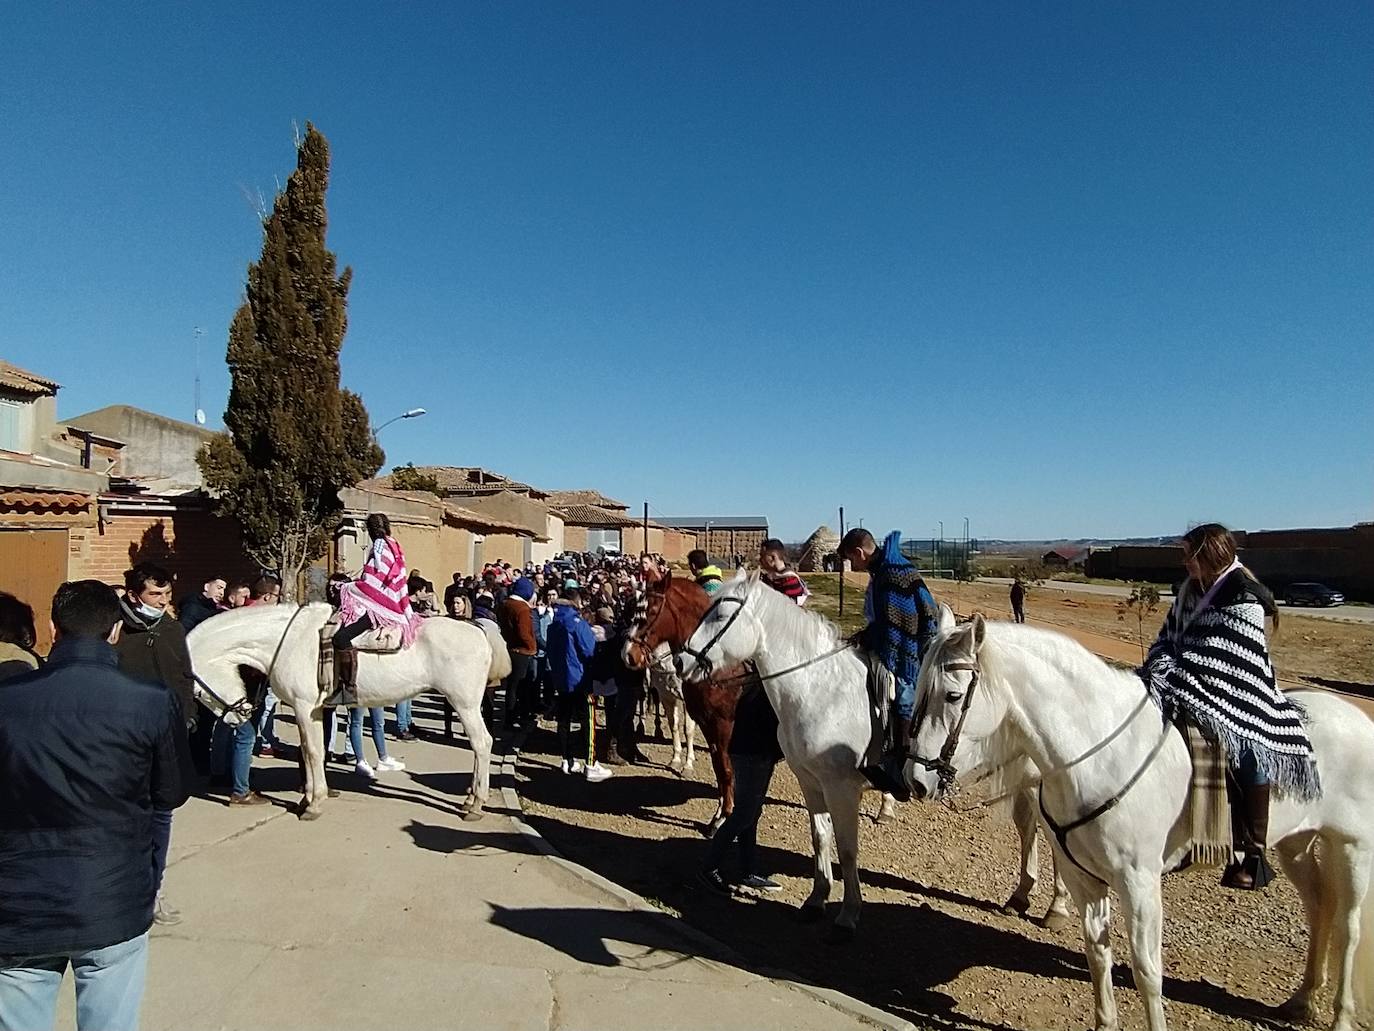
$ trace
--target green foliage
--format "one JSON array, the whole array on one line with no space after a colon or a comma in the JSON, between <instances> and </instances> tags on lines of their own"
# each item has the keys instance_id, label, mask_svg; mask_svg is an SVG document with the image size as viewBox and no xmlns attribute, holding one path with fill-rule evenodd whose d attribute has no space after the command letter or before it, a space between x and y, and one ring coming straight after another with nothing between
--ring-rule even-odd
<instances>
[{"instance_id":1,"label":"green foliage","mask_svg":"<svg viewBox=\"0 0 1374 1031\"><path fill-rule=\"evenodd\" d=\"M260 261L249 265L245 300L231 321L227 357L233 381L224 420L228 432L214 440L198 459L207 484L219 497L221 510L241 521L246 547L255 560L282 575L284 595L291 599L299 570L324 553L341 512L338 490L373 475L384 460L360 396L339 387L339 355L347 325L346 302L352 269L337 273L337 257L325 246L329 151L325 137L310 124L299 148L297 167L266 220Z\"/></svg>"},{"instance_id":2,"label":"green foliage","mask_svg":"<svg viewBox=\"0 0 1374 1031\"><path fill-rule=\"evenodd\" d=\"M1043 562L1037 560L1013 564L1005 575L1015 579L1020 579L1024 586L1037 585L1042 585L1045 580L1049 578L1049 571Z\"/></svg>"},{"instance_id":3,"label":"green foliage","mask_svg":"<svg viewBox=\"0 0 1374 1031\"><path fill-rule=\"evenodd\" d=\"M1134 616L1137 622L1137 634L1143 663L1146 653L1143 627L1145 620L1158 609L1161 599L1161 593L1155 585L1146 583L1133 584L1131 594L1117 603L1118 620L1125 622L1129 616Z\"/></svg>"},{"instance_id":4,"label":"green foliage","mask_svg":"<svg viewBox=\"0 0 1374 1031\"><path fill-rule=\"evenodd\" d=\"M435 475L422 473L416 469L412 462L406 465L393 467L390 477L390 485L394 490L415 491L425 491L438 495L441 488Z\"/></svg>"}]
</instances>

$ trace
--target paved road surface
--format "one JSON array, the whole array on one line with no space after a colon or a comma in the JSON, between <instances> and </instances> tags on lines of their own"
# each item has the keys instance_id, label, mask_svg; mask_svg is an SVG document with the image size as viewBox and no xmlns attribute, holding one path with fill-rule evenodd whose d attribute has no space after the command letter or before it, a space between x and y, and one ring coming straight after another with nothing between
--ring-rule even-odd
<instances>
[{"instance_id":1,"label":"paved road surface","mask_svg":"<svg viewBox=\"0 0 1374 1031\"><path fill-rule=\"evenodd\" d=\"M194 799L176 815L166 890L185 922L154 933L142 1027L147 1031L394 1028L562 1029L707 1028L872 1031L872 1026L789 983L735 966L667 914L640 911L578 874L571 863L545 854L499 809L478 824L463 823L455 806L468 781L469 751L436 742L390 744L411 768L369 788L351 772L333 777L343 792L316 823L301 823L283 808L229 809L219 802ZM295 763L258 759L255 777L277 800L295 799ZM69 978L57 1027L74 1026Z\"/></svg>"},{"instance_id":2,"label":"paved road surface","mask_svg":"<svg viewBox=\"0 0 1374 1031\"><path fill-rule=\"evenodd\" d=\"M1349 622L1374 624L1374 606L1344 605L1327 608L1289 607L1281 602L1285 616L1311 617ZM1056 590L1071 593L1081 593L1120 597L1128 597L1132 588L1127 586L1081 583L1069 581L1046 581L1035 587L1035 591ZM1010 586L1013 581L1009 578L989 577L980 577L977 582ZM1172 594L1166 592L1161 596L1171 602Z\"/></svg>"}]
</instances>

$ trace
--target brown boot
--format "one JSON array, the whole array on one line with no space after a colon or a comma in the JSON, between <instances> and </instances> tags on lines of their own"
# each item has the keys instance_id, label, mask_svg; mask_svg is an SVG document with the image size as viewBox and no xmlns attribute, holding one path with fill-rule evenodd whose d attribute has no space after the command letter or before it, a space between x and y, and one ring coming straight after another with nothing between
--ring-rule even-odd
<instances>
[{"instance_id":1,"label":"brown boot","mask_svg":"<svg viewBox=\"0 0 1374 1031\"><path fill-rule=\"evenodd\" d=\"M351 647L335 649L334 654L336 685L337 690L342 694L345 705L357 702L357 654L355 649Z\"/></svg>"},{"instance_id":2,"label":"brown boot","mask_svg":"<svg viewBox=\"0 0 1374 1031\"><path fill-rule=\"evenodd\" d=\"M1241 853L1241 858L1231 863L1223 874L1222 886L1242 890L1260 890L1273 881L1274 873L1265 856L1265 848L1267 841L1271 788L1266 784L1240 787L1233 805L1233 825L1236 831L1236 850Z\"/></svg>"}]
</instances>

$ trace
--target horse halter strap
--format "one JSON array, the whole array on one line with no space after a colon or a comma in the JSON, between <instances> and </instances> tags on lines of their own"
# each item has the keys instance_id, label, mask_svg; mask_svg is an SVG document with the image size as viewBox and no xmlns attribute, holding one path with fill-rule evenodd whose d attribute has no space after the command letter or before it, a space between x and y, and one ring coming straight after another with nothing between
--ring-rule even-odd
<instances>
[{"instance_id":1,"label":"horse halter strap","mask_svg":"<svg viewBox=\"0 0 1374 1031\"><path fill-rule=\"evenodd\" d=\"M703 615L701 622L704 623L718 607L727 602L734 603L737 607L721 627L701 649L690 648L690 640L681 650L691 656L705 672L709 672L714 666L708 656L709 651L717 644L730 629L744 609L745 599L728 596L722 596L714 601Z\"/></svg>"},{"instance_id":2,"label":"horse halter strap","mask_svg":"<svg viewBox=\"0 0 1374 1031\"><path fill-rule=\"evenodd\" d=\"M941 789L947 789L957 778L958 772L952 761L955 754L978 683L981 670L976 660L972 662L953 662L944 664L941 668L947 672L967 671L971 673L971 679L957 719L948 734L939 756L934 759L921 756L912 749L908 751L908 757L913 763L937 774ZM921 724L925 716L925 705L923 704L911 740L915 741Z\"/></svg>"},{"instance_id":3,"label":"horse halter strap","mask_svg":"<svg viewBox=\"0 0 1374 1031\"><path fill-rule=\"evenodd\" d=\"M655 625L666 607L666 592L656 592L650 591L646 588L645 616L642 622L635 627L629 638L630 643L638 645L646 654L646 661L652 650L648 647L647 637L648 633ZM651 604L657 594L657 606Z\"/></svg>"}]
</instances>

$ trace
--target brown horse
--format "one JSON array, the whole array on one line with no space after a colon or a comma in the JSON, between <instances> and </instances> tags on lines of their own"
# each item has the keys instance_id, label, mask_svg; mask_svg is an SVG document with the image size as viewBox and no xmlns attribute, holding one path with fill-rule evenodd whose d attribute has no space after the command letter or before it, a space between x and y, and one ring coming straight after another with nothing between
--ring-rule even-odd
<instances>
[{"instance_id":1,"label":"brown horse","mask_svg":"<svg viewBox=\"0 0 1374 1031\"><path fill-rule=\"evenodd\" d=\"M710 604L710 596L696 583L666 574L661 580L647 584L641 595L623 652L624 661L632 669L647 670L659 649L680 650L697 627ZM700 727L707 742L718 784L720 802L716 815L704 830L709 837L733 809L733 770L728 750L743 681L741 668L721 669L708 680L682 685L687 712Z\"/></svg>"}]
</instances>

